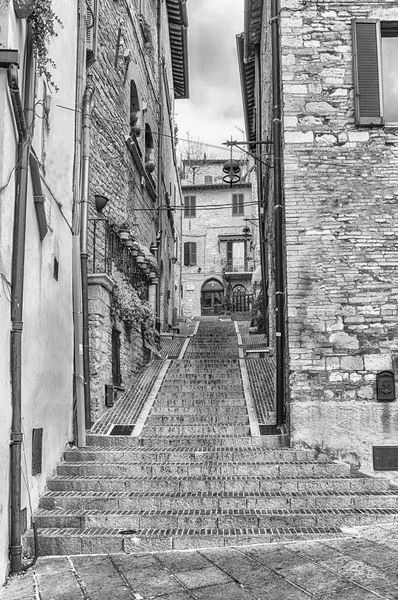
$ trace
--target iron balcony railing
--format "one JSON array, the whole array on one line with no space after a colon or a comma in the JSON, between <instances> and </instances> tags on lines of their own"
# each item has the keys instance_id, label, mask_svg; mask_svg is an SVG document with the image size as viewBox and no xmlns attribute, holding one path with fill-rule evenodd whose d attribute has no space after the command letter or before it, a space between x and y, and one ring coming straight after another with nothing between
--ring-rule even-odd
<instances>
[{"instance_id":1,"label":"iron balcony railing","mask_svg":"<svg viewBox=\"0 0 398 600\"><path fill-rule=\"evenodd\" d=\"M227 261L226 272L250 272L254 271L255 267L255 263L254 263L253 259L247 258L236 258Z\"/></svg>"},{"instance_id":2,"label":"iron balcony railing","mask_svg":"<svg viewBox=\"0 0 398 600\"><path fill-rule=\"evenodd\" d=\"M148 295L148 280L138 266L132 253L132 249L126 246L115 230L106 219L94 219L90 221L91 234L89 237L89 255L88 262L89 272L93 274L98 273L105 273L111 276L114 268L125 275L136 290L145 289L142 299L146 299Z\"/></svg>"}]
</instances>

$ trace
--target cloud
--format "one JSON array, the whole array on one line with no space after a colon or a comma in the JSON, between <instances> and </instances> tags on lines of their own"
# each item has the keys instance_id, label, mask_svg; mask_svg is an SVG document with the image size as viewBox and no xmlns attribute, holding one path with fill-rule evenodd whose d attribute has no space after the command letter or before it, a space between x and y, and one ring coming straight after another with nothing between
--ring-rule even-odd
<instances>
[{"instance_id":1,"label":"cloud","mask_svg":"<svg viewBox=\"0 0 398 600\"><path fill-rule=\"evenodd\" d=\"M243 127L242 103L236 49L236 34L243 30L243 0L197 0L188 3L189 25L188 29L190 74L190 99L178 102L176 106L177 117L181 138L184 132L189 131L192 137L197 137L218 145L232 134L235 126Z\"/></svg>"}]
</instances>

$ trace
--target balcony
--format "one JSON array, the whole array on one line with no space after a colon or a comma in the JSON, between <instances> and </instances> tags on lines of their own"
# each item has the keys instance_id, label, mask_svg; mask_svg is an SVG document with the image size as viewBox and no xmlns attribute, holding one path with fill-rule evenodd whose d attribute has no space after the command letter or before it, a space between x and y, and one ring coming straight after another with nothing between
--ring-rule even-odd
<instances>
[{"instance_id":1,"label":"balcony","mask_svg":"<svg viewBox=\"0 0 398 600\"><path fill-rule=\"evenodd\" d=\"M231 274L244 273L242 274L252 273L255 269L255 261L251 258L246 258L240 257L238 258L233 258L232 260L228 260L226 266L225 273L226 275Z\"/></svg>"}]
</instances>

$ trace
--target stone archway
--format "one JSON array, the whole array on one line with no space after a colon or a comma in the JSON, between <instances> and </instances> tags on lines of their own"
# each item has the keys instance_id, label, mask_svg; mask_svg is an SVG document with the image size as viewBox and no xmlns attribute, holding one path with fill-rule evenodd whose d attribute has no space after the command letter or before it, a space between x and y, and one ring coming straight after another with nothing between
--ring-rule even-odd
<instances>
[{"instance_id":1,"label":"stone archway","mask_svg":"<svg viewBox=\"0 0 398 600\"><path fill-rule=\"evenodd\" d=\"M201 291L201 315L206 316L217 315L221 313L223 308L224 294L224 286L218 279L210 279L203 284Z\"/></svg>"}]
</instances>

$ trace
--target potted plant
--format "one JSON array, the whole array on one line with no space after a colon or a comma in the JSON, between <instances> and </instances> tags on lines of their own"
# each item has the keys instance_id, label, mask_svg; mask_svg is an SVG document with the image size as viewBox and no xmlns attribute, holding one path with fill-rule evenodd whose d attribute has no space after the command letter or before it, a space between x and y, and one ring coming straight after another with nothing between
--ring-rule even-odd
<instances>
[{"instance_id":1,"label":"potted plant","mask_svg":"<svg viewBox=\"0 0 398 600\"><path fill-rule=\"evenodd\" d=\"M130 229L128 223L126 222L124 222L118 226L118 234L121 240L128 240L131 235Z\"/></svg>"},{"instance_id":2,"label":"potted plant","mask_svg":"<svg viewBox=\"0 0 398 600\"><path fill-rule=\"evenodd\" d=\"M132 235L130 234L128 238L125 241L125 243L127 247L132 248L134 243L134 239Z\"/></svg>"},{"instance_id":3,"label":"potted plant","mask_svg":"<svg viewBox=\"0 0 398 600\"><path fill-rule=\"evenodd\" d=\"M20 19L24 19L28 18L31 14L33 10L35 4L35 0L14 0L14 9L16 16Z\"/></svg>"}]
</instances>

